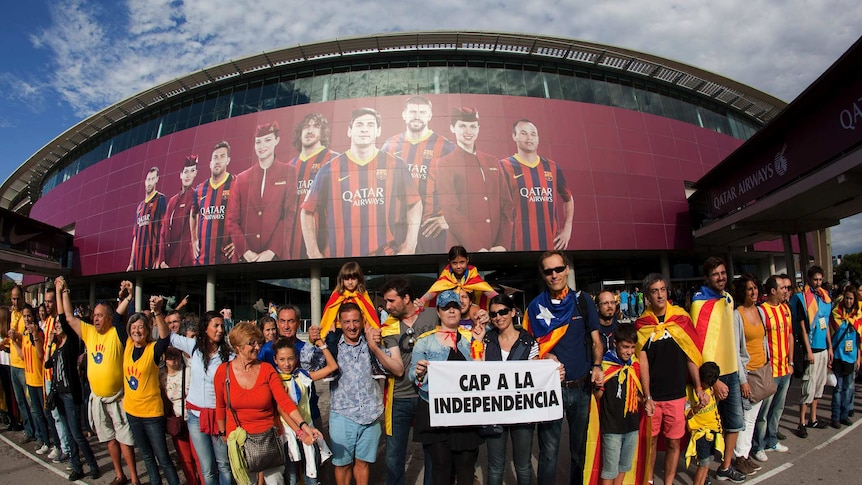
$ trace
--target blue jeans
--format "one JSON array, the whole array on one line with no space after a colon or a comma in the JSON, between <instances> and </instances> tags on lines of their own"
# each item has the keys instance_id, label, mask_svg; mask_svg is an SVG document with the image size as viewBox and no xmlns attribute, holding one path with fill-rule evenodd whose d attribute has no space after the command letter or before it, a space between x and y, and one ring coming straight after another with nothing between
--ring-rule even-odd
<instances>
[{"instance_id":1,"label":"blue jeans","mask_svg":"<svg viewBox=\"0 0 862 485\"><path fill-rule=\"evenodd\" d=\"M299 469L305 470L305 464L302 462L292 462L288 460L285 464L285 485L298 485L299 481ZM311 478L303 474L303 483L306 485L318 485L319 483L317 478ZM318 468L318 476L320 470Z\"/></svg>"},{"instance_id":2,"label":"blue jeans","mask_svg":"<svg viewBox=\"0 0 862 485\"><path fill-rule=\"evenodd\" d=\"M589 419L590 397L589 386L579 388L562 388L562 398L565 416L569 426L569 446L571 455L570 474L570 484L582 484L583 476L587 427ZM562 430L562 419L558 420L538 423L537 428L538 432L539 452L537 475L537 485L553 485L557 483L556 472L558 455Z\"/></svg>"},{"instance_id":3,"label":"blue jeans","mask_svg":"<svg viewBox=\"0 0 862 485\"><path fill-rule=\"evenodd\" d=\"M200 418L189 411L187 419L188 428L192 443L198 456L199 464L205 485L231 485L232 477L227 448L227 444L218 437L205 434L200 431Z\"/></svg>"},{"instance_id":4,"label":"blue jeans","mask_svg":"<svg viewBox=\"0 0 862 485\"><path fill-rule=\"evenodd\" d=\"M738 374L737 372L721 375L718 379L728 387L728 394L726 398L718 402L718 409L724 433L730 433L742 431L745 427L744 414Z\"/></svg>"},{"instance_id":5,"label":"blue jeans","mask_svg":"<svg viewBox=\"0 0 862 485\"><path fill-rule=\"evenodd\" d=\"M72 439L66 424L61 418L60 413L60 406L58 403L57 407L49 412L50 416L48 418L49 426L53 426L60 443L58 445L63 453L68 455L71 454L71 443ZM50 394L51 388L51 381L45 380L45 391L46 395Z\"/></svg>"},{"instance_id":6,"label":"blue jeans","mask_svg":"<svg viewBox=\"0 0 862 485\"><path fill-rule=\"evenodd\" d=\"M535 423L503 426L503 432L499 435L486 438L488 462L488 476L487 481L488 485L501 485L507 462L507 447L510 434L512 443L515 472L518 485L531 485L533 472L531 460L532 437Z\"/></svg>"},{"instance_id":7,"label":"blue jeans","mask_svg":"<svg viewBox=\"0 0 862 485\"><path fill-rule=\"evenodd\" d=\"M791 380L792 373L787 375L774 378L777 389L776 393L764 399L755 426L755 430L752 443L752 451L755 452L774 447L778 442L778 425L783 413L786 397Z\"/></svg>"},{"instance_id":8,"label":"blue jeans","mask_svg":"<svg viewBox=\"0 0 862 485\"><path fill-rule=\"evenodd\" d=\"M836 373L837 384L833 389L831 421L835 422L849 418L848 412L852 409L852 397L855 392L855 373L851 373L845 376L838 376Z\"/></svg>"},{"instance_id":9,"label":"blue jeans","mask_svg":"<svg viewBox=\"0 0 862 485\"><path fill-rule=\"evenodd\" d=\"M84 437L81 427L76 425L80 420L80 405L74 403L74 399L72 393L57 393L58 405L57 410L63 425L67 427L71 435L72 439L70 446L70 465L75 472L83 473L82 466L80 462L80 455L83 454L85 459L91 470L98 470L98 464L88 440Z\"/></svg>"},{"instance_id":10,"label":"blue jeans","mask_svg":"<svg viewBox=\"0 0 862 485\"><path fill-rule=\"evenodd\" d=\"M128 424L136 444L142 455L150 481L153 485L162 483L159 468L161 468L169 485L179 485L180 483L177 471L167 449L166 438L166 426L164 416L147 418L137 417L127 414Z\"/></svg>"},{"instance_id":11,"label":"blue jeans","mask_svg":"<svg viewBox=\"0 0 862 485\"><path fill-rule=\"evenodd\" d=\"M409 438L416 406L420 400L419 396L411 398L394 398L392 406L392 436L386 436L386 485L405 485L405 472L406 456L409 443ZM424 448L424 485L431 485L431 465L429 453L426 446Z\"/></svg>"},{"instance_id":12,"label":"blue jeans","mask_svg":"<svg viewBox=\"0 0 862 485\"><path fill-rule=\"evenodd\" d=\"M11 370L12 383L12 387L15 398L26 437L34 437L36 434L35 424L31 415L31 412L26 399L27 388L24 369L10 366Z\"/></svg>"},{"instance_id":13,"label":"blue jeans","mask_svg":"<svg viewBox=\"0 0 862 485\"><path fill-rule=\"evenodd\" d=\"M32 421L35 423L37 440L44 444L51 445L51 436L49 436L49 431L46 413L44 408L43 387L28 386L27 387L30 399L29 407Z\"/></svg>"}]
</instances>

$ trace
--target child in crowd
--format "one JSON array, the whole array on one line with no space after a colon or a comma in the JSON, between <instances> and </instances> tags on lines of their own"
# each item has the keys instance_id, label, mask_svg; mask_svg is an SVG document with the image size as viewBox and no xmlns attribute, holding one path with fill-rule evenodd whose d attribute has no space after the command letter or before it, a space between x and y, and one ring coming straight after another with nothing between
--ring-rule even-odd
<instances>
[{"instance_id":1,"label":"child in crowd","mask_svg":"<svg viewBox=\"0 0 862 485\"><path fill-rule=\"evenodd\" d=\"M438 293L448 289L467 290L472 292L473 302L486 310L489 300L498 294L489 284L483 280L475 266L470 265L467 250L461 246L452 246L448 253L449 264L444 268L439 277L425 295L416 301L416 305L421 307L433 303Z\"/></svg>"},{"instance_id":2,"label":"child in crowd","mask_svg":"<svg viewBox=\"0 0 862 485\"><path fill-rule=\"evenodd\" d=\"M340 334L340 324L338 320L338 310L343 303L350 302L356 303L364 316L365 324L380 329L379 317L367 291L365 278L362 270L357 262L348 262L343 265L338 274L336 287L324 308L320 325L320 338L325 341L333 356L337 356L337 345ZM376 358L372 355L372 371L374 379L386 379L386 372ZM338 378L338 372L323 379L325 382L334 380ZM310 336L313 344L317 345L316 338L310 331Z\"/></svg>"},{"instance_id":3,"label":"child in crowd","mask_svg":"<svg viewBox=\"0 0 862 485\"><path fill-rule=\"evenodd\" d=\"M277 339L274 345L275 361L283 384L291 398L296 404L305 422L312 422L311 413L310 398L313 381L322 379L338 369L338 364L333 356L326 346L321 343L319 346L326 360L326 366L316 371L309 372L299 366L299 360L294 347L287 339ZM298 467L300 460L305 464L304 481L305 485L317 485L318 465L332 454L325 447L325 443L318 443L317 446L321 446L319 460L315 446L304 445L298 438L290 426L283 422L286 461L285 466L286 484L291 485L297 485L299 476Z\"/></svg>"},{"instance_id":4,"label":"child in crowd","mask_svg":"<svg viewBox=\"0 0 862 485\"><path fill-rule=\"evenodd\" d=\"M630 324L620 324L615 333L615 346L604 355L602 365L605 378L603 387L596 388L595 394L599 402L599 418L601 437L602 463L601 480L602 485L621 485L626 474L632 469L637 446L640 417L638 412L639 400L642 395L639 364L634 356L638 338L636 329Z\"/></svg>"},{"instance_id":5,"label":"child in crowd","mask_svg":"<svg viewBox=\"0 0 862 485\"><path fill-rule=\"evenodd\" d=\"M720 374L719 366L713 362L704 362L699 369L699 374L701 385L708 398L707 402L700 402L693 387L689 386L687 390L686 415L688 428L691 435L688 448L685 454L687 467L693 457L697 457L698 464L693 480L693 485L702 485L706 484L709 465L716 450L723 456L724 450L724 443L720 418L713 388Z\"/></svg>"}]
</instances>

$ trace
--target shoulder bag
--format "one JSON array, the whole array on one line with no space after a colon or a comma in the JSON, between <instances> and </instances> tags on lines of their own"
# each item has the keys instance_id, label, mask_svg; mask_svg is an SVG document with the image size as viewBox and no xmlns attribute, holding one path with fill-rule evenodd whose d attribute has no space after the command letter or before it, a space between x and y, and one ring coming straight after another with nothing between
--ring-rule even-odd
<instances>
[{"instance_id":1,"label":"shoulder bag","mask_svg":"<svg viewBox=\"0 0 862 485\"><path fill-rule=\"evenodd\" d=\"M262 433L254 434L246 433L246 439L242 447L242 452L246 462L249 473L256 473L270 468L284 466L285 460L284 449L278 435L276 427L274 426ZM237 428L242 428L237 414L231 405L230 394L230 362L226 370L226 403L234 418Z\"/></svg>"}]
</instances>

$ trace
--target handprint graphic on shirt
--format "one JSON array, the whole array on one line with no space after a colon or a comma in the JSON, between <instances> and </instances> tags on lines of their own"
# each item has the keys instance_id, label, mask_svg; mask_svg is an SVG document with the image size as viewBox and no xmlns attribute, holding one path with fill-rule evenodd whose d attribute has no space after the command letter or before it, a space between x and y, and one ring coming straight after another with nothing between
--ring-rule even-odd
<instances>
[{"instance_id":1,"label":"handprint graphic on shirt","mask_svg":"<svg viewBox=\"0 0 862 485\"><path fill-rule=\"evenodd\" d=\"M128 375L127 380L130 390L137 390L140 382L139 380L141 373L136 366L131 366L126 368L126 374Z\"/></svg>"},{"instance_id":2,"label":"handprint graphic on shirt","mask_svg":"<svg viewBox=\"0 0 862 485\"><path fill-rule=\"evenodd\" d=\"M105 348L103 344L97 344L94 349L94 352L92 353L92 357L95 364L101 364L103 360L103 352Z\"/></svg>"}]
</instances>

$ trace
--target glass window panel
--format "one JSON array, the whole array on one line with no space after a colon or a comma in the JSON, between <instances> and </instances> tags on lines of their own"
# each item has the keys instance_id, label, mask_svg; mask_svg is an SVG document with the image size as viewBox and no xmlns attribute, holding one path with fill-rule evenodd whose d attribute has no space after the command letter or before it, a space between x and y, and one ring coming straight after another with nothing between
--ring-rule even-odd
<instances>
[{"instance_id":1,"label":"glass window panel","mask_svg":"<svg viewBox=\"0 0 862 485\"><path fill-rule=\"evenodd\" d=\"M514 69L505 69L505 77L504 94L514 96L526 96L527 94L523 71Z\"/></svg>"},{"instance_id":2,"label":"glass window panel","mask_svg":"<svg viewBox=\"0 0 862 485\"><path fill-rule=\"evenodd\" d=\"M304 104L308 104L311 99L312 86L314 78L308 77L296 79L294 83L293 100L293 105Z\"/></svg>"},{"instance_id":3,"label":"glass window panel","mask_svg":"<svg viewBox=\"0 0 862 485\"><path fill-rule=\"evenodd\" d=\"M292 79L282 79L278 86L276 101L276 108L278 108L292 105L293 101L294 83L296 82Z\"/></svg>"},{"instance_id":4,"label":"glass window panel","mask_svg":"<svg viewBox=\"0 0 862 485\"><path fill-rule=\"evenodd\" d=\"M505 72L503 68L488 68L486 72L488 91L489 94L505 94L505 85L506 83Z\"/></svg>"},{"instance_id":5,"label":"glass window panel","mask_svg":"<svg viewBox=\"0 0 862 485\"><path fill-rule=\"evenodd\" d=\"M589 103L596 103L596 97L594 91L594 85L591 79L584 77L575 77L578 93L578 100Z\"/></svg>"},{"instance_id":6,"label":"glass window panel","mask_svg":"<svg viewBox=\"0 0 862 485\"><path fill-rule=\"evenodd\" d=\"M434 67L431 78L433 88L431 93L438 94L444 94L453 92L449 84L449 70L445 67Z\"/></svg>"},{"instance_id":7,"label":"glass window panel","mask_svg":"<svg viewBox=\"0 0 862 485\"><path fill-rule=\"evenodd\" d=\"M243 114L253 113L260 110L260 98L262 87L262 82L256 82L249 85L243 105Z\"/></svg>"},{"instance_id":8,"label":"glass window panel","mask_svg":"<svg viewBox=\"0 0 862 485\"><path fill-rule=\"evenodd\" d=\"M593 86L594 103L604 105L611 105L609 92L608 91L608 84L603 80L597 77L593 77L591 80L592 88Z\"/></svg>"},{"instance_id":9,"label":"glass window panel","mask_svg":"<svg viewBox=\"0 0 862 485\"><path fill-rule=\"evenodd\" d=\"M205 98L201 96L196 98L191 106L189 110L188 119L186 127L194 127L200 125L201 121L201 114L203 110L204 99Z\"/></svg>"},{"instance_id":10,"label":"glass window panel","mask_svg":"<svg viewBox=\"0 0 862 485\"><path fill-rule=\"evenodd\" d=\"M214 116L213 118L214 111L218 97L218 92L212 92L207 95L202 106L201 113L201 118L200 123L203 124L208 123L214 121Z\"/></svg>"},{"instance_id":11,"label":"glass window panel","mask_svg":"<svg viewBox=\"0 0 862 485\"><path fill-rule=\"evenodd\" d=\"M369 71L351 71L349 77L350 81L349 90L349 98L357 98L371 96L373 92L373 86L370 85L369 80Z\"/></svg>"},{"instance_id":12,"label":"glass window panel","mask_svg":"<svg viewBox=\"0 0 862 485\"><path fill-rule=\"evenodd\" d=\"M230 110L232 98L232 91L229 87L221 90L214 106L212 116L212 121L224 119L230 116Z\"/></svg>"},{"instance_id":13,"label":"glass window panel","mask_svg":"<svg viewBox=\"0 0 862 485\"><path fill-rule=\"evenodd\" d=\"M345 72L341 73L334 73L327 76L328 81L327 98L329 100L344 99L348 98L349 92L349 73Z\"/></svg>"},{"instance_id":14,"label":"glass window panel","mask_svg":"<svg viewBox=\"0 0 862 485\"><path fill-rule=\"evenodd\" d=\"M523 74L526 90L526 95L532 97L536 97L545 98L545 89L539 72L524 70Z\"/></svg>"},{"instance_id":15,"label":"glass window panel","mask_svg":"<svg viewBox=\"0 0 862 485\"><path fill-rule=\"evenodd\" d=\"M177 114L176 131L180 131L185 129L188 127L188 123L189 115L192 103L192 100L186 100L182 105L178 111Z\"/></svg>"},{"instance_id":16,"label":"glass window panel","mask_svg":"<svg viewBox=\"0 0 862 485\"><path fill-rule=\"evenodd\" d=\"M177 111L170 111L164 118L163 122L161 127L160 136L164 136L172 133L176 131L177 117Z\"/></svg>"},{"instance_id":17,"label":"glass window panel","mask_svg":"<svg viewBox=\"0 0 862 485\"><path fill-rule=\"evenodd\" d=\"M556 73L542 72L541 76L545 85L547 97L553 99L564 99L562 92L562 88L560 80L561 76Z\"/></svg>"},{"instance_id":18,"label":"glass window panel","mask_svg":"<svg viewBox=\"0 0 862 485\"><path fill-rule=\"evenodd\" d=\"M450 92L457 93L465 93L469 92L467 68L464 66L451 66L448 68L449 80L449 84Z\"/></svg>"},{"instance_id":19,"label":"glass window panel","mask_svg":"<svg viewBox=\"0 0 862 485\"><path fill-rule=\"evenodd\" d=\"M467 67L466 70L468 82L467 92L473 94L488 94L489 91L488 86L488 80L486 75L486 71L484 67Z\"/></svg>"},{"instance_id":20,"label":"glass window panel","mask_svg":"<svg viewBox=\"0 0 862 485\"><path fill-rule=\"evenodd\" d=\"M639 110L635 89L629 85L621 84L617 86L619 86L621 95L621 107L632 110Z\"/></svg>"},{"instance_id":21,"label":"glass window panel","mask_svg":"<svg viewBox=\"0 0 862 485\"><path fill-rule=\"evenodd\" d=\"M377 70L371 70L366 72L367 94L366 96L377 96L381 91L385 91L385 87L387 80L387 74L385 70L375 69Z\"/></svg>"},{"instance_id":22,"label":"glass window panel","mask_svg":"<svg viewBox=\"0 0 862 485\"><path fill-rule=\"evenodd\" d=\"M259 105L262 110L268 110L276 107L278 84L278 78L270 78L265 81L261 91L261 93Z\"/></svg>"},{"instance_id":23,"label":"glass window panel","mask_svg":"<svg viewBox=\"0 0 862 485\"><path fill-rule=\"evenodd\" d=\"M577 81L574 77L567 75L560 74L558 78L561 90L561 99L576 101L579 100Z\"/></svg>"},{"instance_id":24,"label":"glass window panel","mask_svg":"<svg viewBox=\"0 0 862 485\"><path fill-rule=\"evenodd\" d=\"M247 85L241 85L233 88L231 95L230 109L229 112L228 117L233 117L238 116L243 114L242 106L244 102L247 88Z\"/></svg>"}]
</instances>

